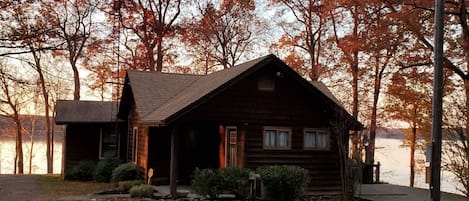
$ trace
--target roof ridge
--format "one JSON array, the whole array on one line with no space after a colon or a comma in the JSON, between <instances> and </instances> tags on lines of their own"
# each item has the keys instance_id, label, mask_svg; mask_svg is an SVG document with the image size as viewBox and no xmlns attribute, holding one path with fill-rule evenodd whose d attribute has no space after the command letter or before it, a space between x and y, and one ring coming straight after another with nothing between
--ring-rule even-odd
<instances>
[{"instance_id":1,"label":"roof ridge","mask_svg":"<svg viewBox=\"0 0 469 201\"><path fill-rule=\"evenodd\" d=\"M145 71L137 70L133 69L135 70L127 70L127 72L135 73L139 73L154 74L161 74L168 75L183 76L187 76L202 77L206 75L204 75L188 73L180 73L166 72L150 71Z\"/></svg>"}]
</instances>

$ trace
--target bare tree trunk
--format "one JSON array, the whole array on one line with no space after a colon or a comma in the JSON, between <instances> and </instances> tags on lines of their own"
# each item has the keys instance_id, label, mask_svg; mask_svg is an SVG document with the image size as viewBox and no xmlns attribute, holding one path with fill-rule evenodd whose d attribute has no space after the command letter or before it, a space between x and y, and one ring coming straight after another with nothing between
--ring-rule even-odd
<instances>
[{"instance_id":1,"label":"bare tree trunk","mask_svg":"<svg viewBox=\"0 0 469 201\"><path fill-rule=\"evenodd\" d=\"M47 167L47 173L51 174L52 173L53 161L51 151L52 150L51 141L53 138L51 135L51 129L49 99L49 95L46 86L46 84L40 60L40 56L38 52L33 48L31 43L31 45L30 49L35 61L35 69L37 72L39 76L40 87L41 87L43 97L44 101L45 112L46 124L46 129L47 147L46 151Z\"/></svg>"},{"instance_id":2,"label":"bare tree trunk","mask_svg":"<svg viewBox=\"0 0 469 201\"><path fill-rule=\"evenodd\" d=\"M70 61L73 70L74 78L74 100L80 100L80 82L79 73L78 69L76 65L76 61L73 61L71 58Z\"/></svg>"},{"instance_id":3,"label":"bare tree trunk","mask_svg":"<svg viewBox=\"0 0 469 201\"><path fill-rule=\"evenodd\" d=\"M377 51L375 57L375 72L373 101L371 118L370 127L369 145L367 151L366 149L365 163L372 164L374 163L374 155L375 143L377 124L377 106L379 98L381 83L380 67L379 58L379 51Z\"/></svg>"},{"instance_id":4,"label":"bare tree trunk","mask_svg":"<svg viewBox=\"0 0 469 201\"><path fill-rule=\"evenodd\" d=\"M13 174L17 174L17 169L18 165L17 164L18 159L18 155L19 154L15 153L14 163L14 167Z\"/></svg>"},{"instance_id":5,"label":"bare tree trunk","mask_svg":"<svg viewBox=\"0 0 469 201\"><path fill-rule=\"evenodd\" d=\"M416 136L417 132L416 134L417 129L415 125L413 125L412 128L412 132L410 148L410 176L409 181L410 181L409 185L410 187L414 187L415 169L415 154Z\"/></svg>"},{"instance_id":6,"label":"bare tree trunk","mask_svg":"<svg viewBox=\"0 0 469 201\"><path fill-rule=\"evenodd\" d=\"M156 71L158 72L162 72L163 66L163 59L164 53L162 43L163 42L162 37L161 39L157 39L159 40L157 44L157 50ZM163 36L158 36L161 37ZM154 63L153 65L155 65Z\"/></svg>"},{"instance_id":7,"label":"bare tree trunk","mask_svg":"<svg viewBox=\"0 0 469 201\"><path fill-rule=\"evenodd\" d=\"M50 156L51 154L50 158L51 162L50 173L53 173L54 157L54 140L55 130L54 126L50 126L51 144L51 148L50 152L51 150Z\"/></svg>"},{"instance_id":8,"label":"bare tree trunk","mask_svg":"<svg viewBox=\"0 0 469 201\"><path fill-rule=\"evenodd\" d=\"M23 174L24 172L23 154L22 143L23 142L22 137L22 127L21 123L19 119L19 114L16 113L16 110L15 112L15 116L16 120L15 121L17 133L16 140L16 151L17 161L15 161L18 167L18 174Z\"/></svg>"},{"instance_id":9,"label":"bare tree trunk","mask_svg":"<svg viewBox=\"0 0 469 201\"><path fill-rule=\"evenodd\" d=\"M358 49L354 49L352 53L352 60L350 64L351 65L352 83L352 116L356 119L358 119L359 108L359 104L358 95L359 97L358 88L358 79L359 75L358 58ZM359 141L360 136L358 136L358 132L355 132L355 138L353 141L352 154L355 159L360 158L359 147ZM354 22L353 35L354 39L358 39L358 17L357 10L356 6L354 7L355 11L353 13Z\"/></svg>"},{"instance_id":10,"label":"bare tree trunk","mask_svg":"<svg viewBox=\"0 0 469 201\"><path fill-rule=\"evenodd\" d=\"M337 137L338 152L340 161L340 172L342 188L342 200L351 200L355 190L355 180L357 175L354 175L353 170L353 165L350 163L348 142L349 138L345 136L347 136L348 132L349 131L344 128L348 128L347 122L343 120L343 114L340 112L338 112L335 122L331 122L333 129L332 131Z\"/></svg>"},{"instance_id":11,"label":"bare tree trunk","mask_svg":"<svg viewBox=\"0 0 469 201\"><path fill-rule=\"evenodd\" d=\"M31 135L30 142L29 158L29 174L32 174L32 166L33 152L34 144L33 135Z\"/></svg>"},{"instance_id":12,"label":"bare tree trunk","mask_svg":"<svg viewBox=\"0 0 469 201\"><path fill-rule=\"evenodd\" d=\"M35 117L33 118L31 118L31 129L30 142L29 159L29 174L32 174L32 161L33 155L34 141L34 137L36 122Z\"/></svg>"}]
</instances>

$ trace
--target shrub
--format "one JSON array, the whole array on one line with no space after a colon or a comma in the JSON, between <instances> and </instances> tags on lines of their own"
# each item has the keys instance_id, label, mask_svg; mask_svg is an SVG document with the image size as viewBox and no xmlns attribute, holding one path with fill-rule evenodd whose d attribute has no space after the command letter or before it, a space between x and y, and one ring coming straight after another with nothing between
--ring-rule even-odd
<instances>
[{"instance_id":1,"label":"shrub","mask_svg":"<svg viewBox=\"0 0 469 201\"><path fill-rule=\"evenodd\" d=\"M66 177L67 179L84 181L88 181L93 180L93 177L95 169L96 166L94 161L82 161L80 162L70 170Z\"/></svg>"},{"instance_id":2,"label":"shrub","mask_svg":"<svg viewBox=\"0 0 469 201\"><path fill-rule=\"evenodd\" d=\"M247 193L247 185L249 181L249 171L244 169L232 167L221 169L216 171L209 169L196 169L194 173L194 177L192 183L192 188L194 191L196 193L203 196L207 196L211 198L215 198L216 196L224 191L228 191L235 194L238 197L246 197Z\"/></svg>"},{"instance_id":3,"label":"shrub","mask_svg":"<svg viewBox=\"0 0 469 201\"><path fill-rule=\"evenodd\" d=\"M199 195L203 196L207 196L213 198L214 198L222 191L219 187L220 179L218 174L214 171L210 169L199 169L197 167L194 173L194 178L193 178L191 187L193 191Z\"/></svg>"},{"instance_id":4,"label":"shrub","mask_svg":"<svg viewBox=\"0 0 469 201\"><path fill-rule=\"evenodd\" d=\"M136 197L140 198L145 197L150 198L154 195L153 194L154 189L152 185L142 184L141 185L135 186L131 188L129 192L131 196L132 197Z\"/></svg>"},{"instance_id":5,"label":"shrub","mask_svg":"<svg viewBox=\"0 0 469 201\"><path fill-rule=\"evenodd\" d=\"M300 167L294 166L268 166L259 168L258 171L261 176L262 183L264 187L263 191L268 199L279 201L293 201L298 199L304 195L305 189L308 179L308 174L306 170Z\"/></svg>"},{"instance_id":6,"label":"shrub","mask_svg":"<svg viewBox=\"0 0 469 201\"><path fill-rule=\"evenodd\" d=\"M143 181L141 180L131 180L127 181L122 181L118 183L118 189L123 192L129 192L129 191L132 187L137 186L143 184Z\"/></svg>"},{"instance_id":7,"label":"shrub","mask_svg":"<svg viewBox=\"0 0 469 201\"><path fill-rule=\"evenodd\" d=\"M248 191L247 191L249 180L249 171L245 169L233 167L229 167L222 169L218 170L218 172L220 180L220 186L221 190L225 190L229 191L233 193L238 197L246 197Z\"/></svg>"},{"instance_id":8,"label":"shrub","mask_svg":"<svg viewBox=\"0 0 469 201\"><path fill-rule=\"evenodd\" d=\"M117 183L121 181L136 180L140 179L140 177L141 173L139 168L133 164L131 163L125 163L120 165L112 171L112 177L111 179L113 183Z\"/></svg>"},{"instance_id":9,"label":"shrub","mask_svg":"<svg viewBox=\"0 0 469 201\"><path fill-rule=\"evenodd\" d=\"M117 159L108 158L104 158L106 159L101 160L97 163L94 175L94 180L98 182L110 182L112 174L112 172L118 165L122 164L122 161Z\"/></svg>"}]
</instances>

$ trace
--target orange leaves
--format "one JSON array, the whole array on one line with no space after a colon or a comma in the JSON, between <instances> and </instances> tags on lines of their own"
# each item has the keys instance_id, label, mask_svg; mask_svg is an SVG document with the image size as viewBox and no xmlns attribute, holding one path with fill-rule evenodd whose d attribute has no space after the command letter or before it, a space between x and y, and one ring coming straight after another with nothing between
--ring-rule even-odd
<instances>
[{"instance_id":1,"label":"orange leaves","mask_svg":"<svg viewBox=\"0 0 469 201\"><path fill-rule=\"evenodd\" d=\"M305 64L304 60L298 55L297 55L295 51L290 51L290 52L287 56L283 58L283 61L289 65L291 67L301 74L303 74L300 72L303 72L303 68Z\"/></svg>"},{"instance_id":2,"label":"orange leaves","mask_svg":"<svg viewBox=\"0 0 469 201\"><path fill-rule=\"evenodd\" d=\"M117 7L120 11L121 15L119 19L121 24L126 30L130 30L138 39L138 49L134 50L140 55L143 55L145 62L137 62L145 65L141 66L133 66L133 68L141 68L156 71L163 71L163 63L169 61L170 59L167 52L168 48L165 44L171 44L172 38L176 36L177 28L177 20L181 12L181 0L162 1L148 0L129 0L120 3ZM130 54L135 56L135 52Z\"/></svg>"},{"instance_id":3,"label":"orange leaves","mask_svg":"<svg viewBox=\"0 0 469 201\"><path fill-rule=\"evenodd\" d=\"M222 1L219 8L209 1L202 5L198 6L198 16L194 16L191 24L190 22L183 37L184 41L188 42L192 45L191 49L196 52L197 61L201 62L207 69L214 65L219 65L224 68L228 68L236 64L236 63L246 51L252 41L253 31L256 25L257 21L254 11L255 7L254 1L248 0L236 0L230 1L226 0Z\"/></svg>"}]
</instances>

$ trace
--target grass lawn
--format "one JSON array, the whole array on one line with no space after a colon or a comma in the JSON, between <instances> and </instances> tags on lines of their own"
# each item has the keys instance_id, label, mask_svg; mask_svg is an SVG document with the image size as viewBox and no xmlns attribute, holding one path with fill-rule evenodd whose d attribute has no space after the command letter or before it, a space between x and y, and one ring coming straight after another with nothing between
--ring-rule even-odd
<instances>
[{"instance_id":1,"label":"grass lawn","mask_svg":"<svg viewBox=\"0 0 469 201\"><path fill-rule=\"evenodd\" d=\"M91 181L87 182L75 181L65 181L61 179L60 175L42 175L39 181L39 200L52 200L63 197L67 196L78 195L88 195L105 190L112 189L113 185L109 183L99 183Z\"/></svg>"}]
</instances>

